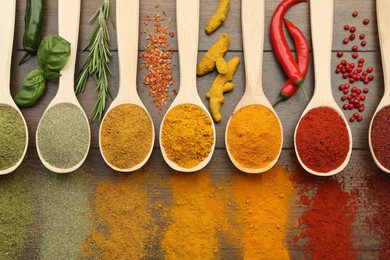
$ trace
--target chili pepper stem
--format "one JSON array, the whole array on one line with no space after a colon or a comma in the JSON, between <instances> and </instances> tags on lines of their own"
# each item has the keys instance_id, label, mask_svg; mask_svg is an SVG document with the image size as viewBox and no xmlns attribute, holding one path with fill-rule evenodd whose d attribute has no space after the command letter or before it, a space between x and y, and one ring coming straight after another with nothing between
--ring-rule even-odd
<instances>
[{"instance_id":1,"label":"chili pepper stem","mask_svg":"<svg viewBox=\"0 0 390 260\"><path fill-rule=\"evenodd\" d=\"M274 107L279 103L288 99L289 97L285 94L283 92L279 92L279 94L275 101L272 104L273 108Z\"/></svg>"},{"instance_id":2,"label":"chili pepper stem","mask_svg":"<svg viewBox=\"0 0 390 260\"><path fill-rule=\"evenodd\" d=\"M20 66L21 65L28 60L31 56L31 54L27 52L25 54L21 59L18 64Z\"/></svg>"},{"instance_id":3,"label":"chili pepper stem","mask_svg":"<svg viewBox=\"0 0 390 260\"><path fill-rule=\"evenodd\" d=\"M298 85L300 89L301 89L305 96L306 100L308 100L308 96L305 89L303 85L304 81L304 79L299 79L301 80L298 80L294 83L297 87Z\"/></svg>"}]
</instances>

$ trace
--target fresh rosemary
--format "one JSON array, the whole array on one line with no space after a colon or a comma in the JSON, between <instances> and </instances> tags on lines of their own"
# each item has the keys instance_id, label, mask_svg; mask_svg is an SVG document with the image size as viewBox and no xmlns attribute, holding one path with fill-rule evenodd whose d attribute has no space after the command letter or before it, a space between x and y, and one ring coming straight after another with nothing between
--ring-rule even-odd
<instances>
[{"instance_id":1,"label":"fresh rosemary","mask_svg":"<svg viewBox=\"0 0 390 260\"><path fill-rule=\"evenodd\" d=\"M107 21L112 18L112 10L110 0L103 0L99 8L89 20L90 23L95 22L94 28L89 35L89 42L85 48L82 51L90 49L89 55L85 58L83 65L76 78L75 92L79 93L84 91L89 77L91 76L94 78L96 85L96 90L98 93L97 100L92 112L92 119L94 120L98 118L100 122L103 117L106 105L106 98L110 94L109 90L108 75L112 75L109 65L112 56L109 48L110 46L110 37L107 25Z\"/></svg>"}]
</instances>

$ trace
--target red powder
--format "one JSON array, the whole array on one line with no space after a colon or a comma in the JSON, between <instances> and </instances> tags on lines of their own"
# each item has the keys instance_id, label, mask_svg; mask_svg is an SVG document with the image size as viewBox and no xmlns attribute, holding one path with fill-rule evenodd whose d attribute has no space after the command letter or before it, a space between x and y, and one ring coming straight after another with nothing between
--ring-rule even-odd
<instances>
[{"instance_id":1,"label":"red powder","mask_svg":"<svg viewBox=\"0 0 390 260\"><path fill-rule=\"evenodd\" d=\"M344 162L349 150L350 141L347 129L345 123L339 114L331 108L323 107L310 110L301 120L298 127L296 137L296 147L300 158L305 165L312 170L323 173L329 172L339 167Z\"/></svg>"},{"instance_id":2,"label":"red powder","mask_svg":"<svg viewBox=\"0 0 390 260\"><path fill-rule=\"evenodd\" d=\"M390 238L389 240L390 232L390 194L389 190L390 184L390 175L379 172L374 172L365 178L366 188L365 194L366 194L370 209L369 207L370 212L372 212L366 220L371 231L372 232L380 235L381 239L380 241L379 256L380 259L390 259Z\"/></svg>"},{"instance_id":3,"label":"red powder","mask_svg":"<svg viewBox=\"0 0 390 260\"><path fill-rule=\"evenodd\" d=\"M377 159L385 168L390 169L390 105L381 109L377 114L373 120L371 131L371 142L374 153Z\"/></svg>"},{"instance_id":4,"label":"red powder","mask_svg":"<svg viewBox=\"0 0 390 260\"><path fill-rule=\"evenodd\" d=\"M307 239L304 245L304 255L310 259L353 259L356 255L356 251L353 247L352 238L352 224L355 220L356 204L356 192L349 193L343 190L341 184L333 179L327 179L323 181L316 181L312 178L311 180L306 179L301 190L301 204L308 207L303 213L298 227L305 229L293 238L290 242L294 246L299 248L296 242L300 239ZM309 201L306 193L312 189L317 186L317 191Z\"/></svg>"}]
</instances>

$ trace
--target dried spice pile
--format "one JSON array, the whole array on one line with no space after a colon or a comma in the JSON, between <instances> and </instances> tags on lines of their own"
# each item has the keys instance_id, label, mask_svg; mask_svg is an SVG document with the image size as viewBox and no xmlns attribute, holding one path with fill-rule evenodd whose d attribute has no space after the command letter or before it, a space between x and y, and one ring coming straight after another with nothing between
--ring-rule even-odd
<instances>
[{"instance_id":1,"label":"dried spice pile","mask_svg":"<svg viewBox=\"0 0 390 260\"><path fill-rule=\"evenodd\" d=\"M88 188L88 175L80 170L74 173L65 175L54 175L48 172L40 173L37 177L36 182L42 215L43 227L43 235L42 246L40 254L40 259L76 259L80 249L80 242L86 238L90 231L90 222L87 216L91 210L89 206L88 199L90 192Z\"/></svg>"},{"instance_id":2,"label":"dried spice pile","mask_svg":"<svg viewBox=\"0 0 390 260\"><path fill-rule=\"evenodd\" d=\"M141 31L141 35L145 35L146 42L144 49L141 55L142 61L141 67L145 69L146 73L143 79L143 85L149 89L149 95L153 97L153 105L157 108L159 113L162 113L163 107L169 100L169 88L174 84L173 71L176 65L172 62L172 58L174 49L168 39L175 37L175 33L169 30L169 23L171 23L171 18L169 18L166 12L162 12L155 15L146 14L146 16L142 18L143 23L146 27L146 29ZM177 90L172 90L175 95ZM158 5L154 7L158 8Z\"/></svg>"},{"instance_id":3,"label":"dried spice pile","mask_svg":"<svg viewBox=\"0 0 390 260\"><path fill-rule=\"evenodd\" d=\"M241 213L241 221L244 225L244 230L242 236L243 255L244 259L289 259L289 253L285 241L287 230L287 222L289 217L290 203L290 196L292 195L294 188L289 176L290 174L281 167L277 166L264 173L257 175L246 175L240 174L235 177L232 182L233 183L234 201L237 205Z\"/></svg>"},{"instance_id":4,"label":"dried spice pile","mask_svg":"<svg viewBox=\"0 0 390 260\"><path fill-rule=\"evenodd\" d=\"M348 192L343 190L342 184L334 179L328 179L318 182L313 181L313 177L307 175L295 177L297 181L303 184L300 190L300 204L306 207L299 221L298 226L302 231L293 238L291 242L292 246L304 250L305 256L311 259L353 259L356 255L356 251L353 247L352 236L353 231L352 224L355 219L357 207L356 201L357 195L355 191ZM312 196L308 193L317 187L316 193ZM302 249L297 243L303 241L304 245Z\"/></svg>"}]
</instances>

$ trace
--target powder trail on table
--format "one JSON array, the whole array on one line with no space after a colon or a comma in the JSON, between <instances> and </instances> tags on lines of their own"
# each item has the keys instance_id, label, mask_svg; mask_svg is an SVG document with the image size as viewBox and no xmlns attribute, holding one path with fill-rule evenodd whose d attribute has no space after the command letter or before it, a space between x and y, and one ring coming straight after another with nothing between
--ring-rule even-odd
<instances>
[{"instance_id":1,"label":"powder trail on table","mask_svg":"<svg viewBox=\"0 0 390 260\"><path fill-rule=\"evenodd\" d=\"M31 185L30 176L30 172L22 169L20 169L15 172L6 176L1 176L0 181L0 242L0 259L5 260L16 259L23 249L27 239L28 234L28 230L32 222L34 207L32 198L29 191Z\"/></svg>"},{"instance_id":2,"label":"powder trail on table","mask_svg":"<svg viewBox=\"0 0 390 260\"><path fill-rule=\"evenodd\" d=\"M86 238L91 228L90 222L87 216L91 211L88 199L91 193L87 182L88 178L83 171L79 170L73 173L64 175L59 175L46 172L39 175L37 180L39 195L39 200L41 204L42 216L44 225L43 228L43 241L41 251L41 259L76 259L80 249L80 242Z\"/></svg>"},{"instance_id":3,"label":"powder trail on table","mask_svg":"<svg viewBox=\"0 0 390 260\"><path fill-rule=\"evenodd\" d=\"M279 166L275 166L270 170L261 174L255 175L249 175L239 174L232 180L234 192L234 199L240 210L243 219L244 227L244 233L242 237L243 255L243 259L289 259L289 254L286 243L287 223L289 218L290 200L294 187L288 172L283 168Z\"/></svg>"},{"instance_id":4,"label":"powder trail on table","mask_svg":"<svg viewBox=\"0 0 390 260\"><path fill-rule=\"evenodd\" d=\"M166 259L212 259L218 256L219 251L217 235L217 230L221 219L222 201L215 197L209 174L203 171L202 172L191 174L184 174L180 173L174 174L170 177L170 183L172 187L173 197L173 205L170 214L170 220L162 241L162 247L166 254Z\"/></svg>"},{"instance_id":5,"label":"powder trail on table","mask_svg":"<svg viewBox=\"0 0 390 260\"><path fill-rule=\"evenodd\" d=\"M352 239L353 232L352 225L355 220L356 210L356 203L357 193L353 190L349 192L343 190L342 184L336 180L329 178L320 182L314 182L308 177L298 177L297 180L301 180L303 185L299 192L302 205L307 207L302 214L298 226L302 231L294 236L291 242L292 246L299 248L301 247L296 243L301 239L306 239L303 247L305 256L311 259L354 259L356 256L356 249L354 249ZM317 187L316 193L310 198L307 193Z\"/></svg>"},{"instance_id":6,"label":"powder trail on table","mask_svg":"<svg viewBox=\"0 0 390 260\"><path fill-rule=\"evenodd\" d=\"M148 199L145 186L146 175L141 172L136 172L131 174L123 174L116 180L102 180L97 183L96 192L94 202L94 210L91 218L97 220L90 235L82 243L82 251L79 258L94 259L140 259L145 257L147 253L145 248L145 244L151 232L151 217L148 208Z\"/></svg>"}]
</instances>

